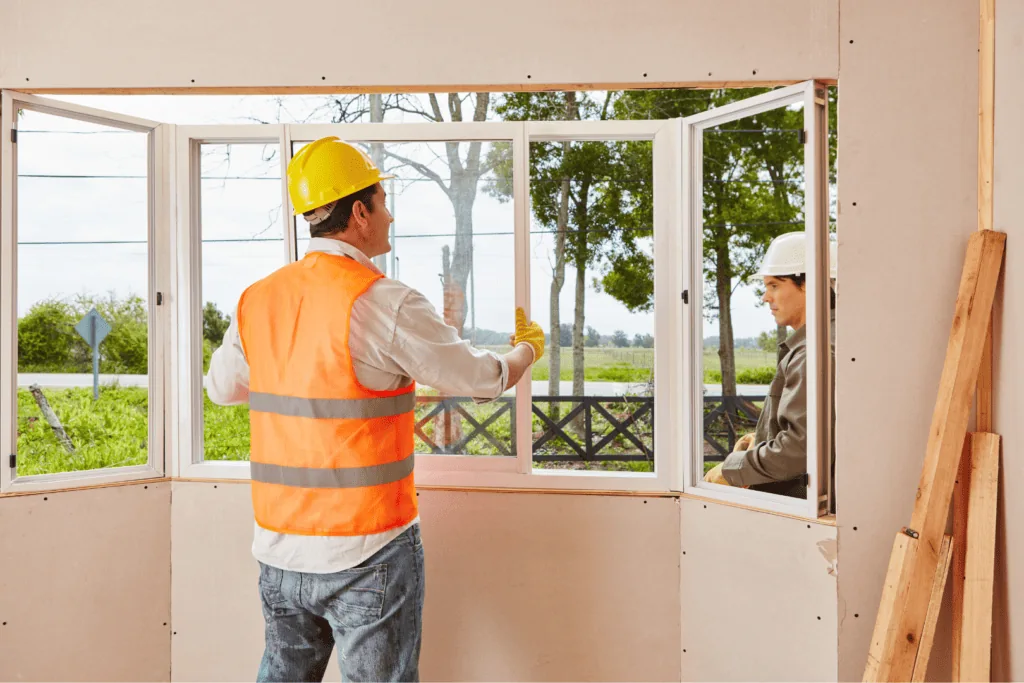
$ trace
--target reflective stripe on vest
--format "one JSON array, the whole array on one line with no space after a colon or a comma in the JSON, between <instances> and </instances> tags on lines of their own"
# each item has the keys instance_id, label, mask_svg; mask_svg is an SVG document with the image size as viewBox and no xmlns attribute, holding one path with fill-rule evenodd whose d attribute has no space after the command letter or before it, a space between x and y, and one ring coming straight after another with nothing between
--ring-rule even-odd
<instances>
[{"instance_id":1,"label":"reflective stripe on vest","mask_svg":"<svg viewBox=\"0 0 1024 683\"><path fill-rule=\"evenodd\" d=\"M250 410L288 416L321 419L365 419L394 416L414 411L416 403L415 394L409 393L396 396L355 399L314 399L254 392L250 394Z\"/></svg>"},{"instance_id":2,"label":"reflective stripe on vest","mask_svg":"<svg viewBox=\"0 0 1024 683\"><path fill-rule=\"evenodd\" d=\"M414 471L414 456L411 454L404 459L389 463L364 467L342 468L310 468L292 467L254 462L250 463L251 477L253 481L304 488L353 488L393 483L402 480Z\"/></svg>"}]
</instances>

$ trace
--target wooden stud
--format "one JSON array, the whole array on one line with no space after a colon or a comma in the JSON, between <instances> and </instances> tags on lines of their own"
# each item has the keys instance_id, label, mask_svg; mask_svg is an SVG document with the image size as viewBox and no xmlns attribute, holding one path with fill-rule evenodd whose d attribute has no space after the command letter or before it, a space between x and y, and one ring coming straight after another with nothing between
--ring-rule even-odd
<instances>
[{"instance_id":1,"label":"wooden stud","mask_svg":"<svg viewBox=\"0 0 1024 683\"><path fill-rule=\"evenodd\" d=\"M971 438L969 434L964 442L954 490L953 511L952 610L952 670L951 681L960 681L960 665L961 631L963 610L965 565L967 548L967 531L968 507L971 466Z\"/></svg>"},{"instance_id":2,"label":"wooden stud","mask_svg":"<svg viewBox=\"0 0 1024 683\"><path fill-rule=\"evenodd\" d=\"M949 535L944 535L939 553L939 561L932 585L930 600L924 627L922 633L919 652L915 665L912 681L917 682L922 682L926 680L931 651L934 641L934 637L951 563L953 538Z\"/></svg>"},{"instance_id":3,"label":"wooden stud","mask_svg":"<svg viewBox=\"0 0 1024 683\"><path fill-rule=\"evenodd\" d=\"M980 0L979 73L979 115L978 180L978 226L980 230L993 230L994 121L995 88L995 0Z\"/></svg>"},{"instance_id":4,"label":"wooden stud","mask_svg":"<svg viewBox=\"0 0 1024 683\"><path fill-rule=\"evenodd\" d=\"M910 590L911 586L931 586L939 559L939 551L948 516L957 469L977 381L1005 244L1005 234L993 231L978 231L969 240L945 361L934 412L916 501L910 526L919 536L916 550L909 559L909 567L901 575L896 607L893 611L896 627L889 630L890 641L885 651L892 655L882 664L891 668L884 679L906 681L912 677L930 597L930 590Z\"/></svg>"},{"instance_id":5,"label":"wooden stud","mask_svg":"<svg viewBox=\"0 0 1024 683\"><path fill-rule=\"evenodd\" d=\"M895 538L883 586L879 609L870 643L867 661L862 680L866 683L885 680L881 675L883 664L889 655L886 651L886 646L890 642L889 631L894 621L893 611L897 603L897 593L901 576L915 540L900 531Z\"/></svg>"},{"instance_id":6,"label":"wooden stud","mask_svg":"<svg viewBox=\"0 0 1024 683\"><path fill-rule=\"evenodd\" d=\"M993 603L1000 436L989 433L974 433L971 440L971 469L967 535L960 663L960 681L990 681Z\"/></svg>"}]
</instances>

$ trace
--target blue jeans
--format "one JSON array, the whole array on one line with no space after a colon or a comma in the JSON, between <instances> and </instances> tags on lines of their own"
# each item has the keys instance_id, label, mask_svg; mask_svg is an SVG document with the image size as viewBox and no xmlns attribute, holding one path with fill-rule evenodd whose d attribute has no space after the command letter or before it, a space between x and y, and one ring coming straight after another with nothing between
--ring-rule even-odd
<instances>
[{"instance_id":1,"label":"blue jeans","mask_svg":"<svg viewBox=\"0 0 1024 683\"><path fill-rule=\"evenodd\" d=\"M343 681L418 681L424 587L424 557L419 527L417 523L359 566L332 574L316 574L286 571L260 564L259 588L265 622L265 650L258 674L257 681L322 681L332 649L336 647Z\"/></svg>"}]
</instances>

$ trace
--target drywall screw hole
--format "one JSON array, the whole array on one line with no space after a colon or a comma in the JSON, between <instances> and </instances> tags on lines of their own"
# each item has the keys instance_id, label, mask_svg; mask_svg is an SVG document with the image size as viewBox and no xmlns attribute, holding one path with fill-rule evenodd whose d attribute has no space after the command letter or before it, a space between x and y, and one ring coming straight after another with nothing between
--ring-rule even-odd
<instances>
[{"instance_id":1,"label":"drywall screw hole","mask_svg":"<svg viewBox=\"0 0 1024 683\"><path fill-rule=\"evenodd\" d=\"M643 75L644 78L647 78L649 74L645 73Z\"/></svg>"},{"instance_id":2,"label":"drywall screw hole","mask_svg":"<svg viewBox=\"0 0 1024 683\"><path fill-rule=\"evenodd\" d=\"M708 75L709 77L712 76L712 72L709 72Z\"/></svg>"},{"instance_id":3,"label":"drywall screw hole","mask_svg":"<svg viewBox=\"0 0 1024 683\"><path fill-rule=\"evenodd\" d=\"M855 618L859 618L859 614L855 614L855 616L854 614Z\"/></svg>"},{"instance_id":4,"label":"drywall screw hole","mask_svg":"<svg viewBox=\"0 0 1024 683\"><path fill-rule=\"evenodd\" d=\"M214 485L215 490L217 488L219 487L216 485Z\"/></svg>"},{"instance_id":5,"label":"drywall screw hole","mask_svg":"<svg viewBox=\"0 0 1024 683\"><path fill-rule=\"evenodd\" d=\"M755 75L757 74L757 70L756 69L752 71L752 74Z\"/></svg>"},{"instance_id":6,"label":"drywall screw hole","mask_svg":"<svg viewBox=\"0 0 1024 683\"><path fill-rule=\"evenodd\" d=\"M643 503L646 504L649 502L646 500L644 500Z\"/></svg>"},{"instance_id":7,"label":"drywall screw hole","mask_svg":"<svg viewBox=\"0 0 1024 683\"><path fill-rule=\"evenodd\" d=\"M528 79L532 79L532 75L529 75L528 73L527 77Z\"/></svg>"},{"instance_id":8,"label":"drywall screw hole","mask_svg":"<svg viewBox=\"0 0 1024 683\"><path fill-rule=\"evenodd\" d=\"M818 621L821 621L821 617L819 615L817 618Z\"/></svg>"},{"instance_id":9,"label":"drywall screw hole","mask_svg":"<svg viewBox=\"0 0 1024 683\"><path fill-rule=\"evenodd\" d=\"M810 524L808 524L807 527L809 529L811 529L812 528Z\"/></svg>"},{"instance_id":10,"label":"drywall screw hole","mask_svg":"<svg viewBox=\"0 0 1024 683\"><path fill-rule=\"evenodd\" d=\"M852 206L857 206L857 202L852 202Z\"/></svg>"},{"instance_id":11,"label":"drywall screw hole","mask_svg":"<svg viewBox=\"0 0 1024 683\"><path fill-rule=\"evenodd\" d=\"M144 489L148 490L148 485L146 485L145 487L144 485Z\"/></svg>"},{"instance_id":12,"label":"drywall screw hole","mask_svg":"<svg viewBox=\"0 0 1024 683\"><path fill-rule=\"evenodd\" d=\"M44 497L43 501L44 499L44 501L48 501L48 497Z\"/></svg>"},{"instance_id":13,"label":"drywall screw hole","mask_svg":"<svg viewBox=\"0 0 1024 683\"><path fill-rule=\"evenodd\" d=\"M853 529L855 531L859 530L858 529L858 527L854 526Z\"/></svg>"},{"instance_id":14,"label":"drywall screw hole","mask_svg":"<svg viewBox=\"0 0 1024 683\"><path fill-rule=\"evenodd\" d=\"M705 508L703 509L707 509L707 505L702 506Z\"/></svg>"},{"instance_id":15,"label":"drywall screw hole","mask_svg":"<svg viewBox=\"0 0 1024 683\"><path fill-rule=\"evenodd\" d=\"M322 76L322 81L325 81L326 79L326 77L324 76Z\"/></svg>"}]
</instances>

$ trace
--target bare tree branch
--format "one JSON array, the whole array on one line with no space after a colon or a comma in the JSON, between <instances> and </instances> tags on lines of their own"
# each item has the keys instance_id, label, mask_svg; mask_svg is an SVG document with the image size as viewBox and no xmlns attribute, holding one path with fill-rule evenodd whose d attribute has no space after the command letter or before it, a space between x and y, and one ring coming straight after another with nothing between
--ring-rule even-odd
<instances>
[{"instance_id":1,"label":"bare tree branch","mask_svg":"<svg viewBox=\"0 0 1024 683\"><path fill-rule=\"evenodd\" d=\"M447 196L451 197L451 192L448 186L444 182L441 176L422 163L414 161L405 157L389 151L385 151L386 155L400 162L402 165L406 165L411 167L424 176L432 180L444 191Z\"/></svg>"},{"instance_id":2,"label":"bare tree branch","mask_svg":"<svg viewBox=\"0 0 1024 683\"><path fill-rule=\"evenodd\" d=\"M430 93L429 98L434 114L434 120L437 122L443 122L444 120L437 97L435 93Z\"/></svg>"},{"instance_id":3,"label":"bare tree branch","mask_svg":"<svg viewBox=\"0 0 1024 683\"><path fill-rule=\"evenodd\" d=\"M478 176L482 174L480 165L482 144L479 140L470 144L466 165L467 169L470 173ZM476 103L473 120L477 122L485 121L490 101L490 97L489 93L479 91L476 95Z\"/></svg>"},{"instance_id":4,"label":"bare tree branch","mask_svg":"<svg viewBox=\"0 0 1024 683\"><path fill-rule=\"evenodd\" d=\"M449 111L452 122L460 122L463 120L462 115L462 104L460 99L458 93L449 93L448 103L449 105Z\"/></svg>"}]
</instances>

